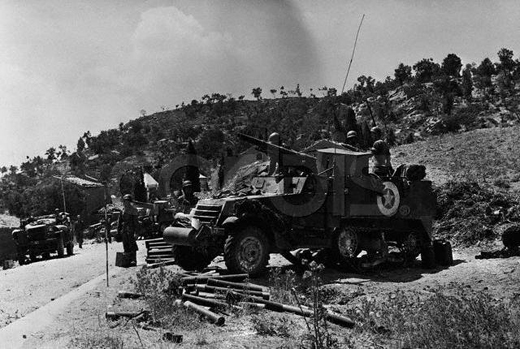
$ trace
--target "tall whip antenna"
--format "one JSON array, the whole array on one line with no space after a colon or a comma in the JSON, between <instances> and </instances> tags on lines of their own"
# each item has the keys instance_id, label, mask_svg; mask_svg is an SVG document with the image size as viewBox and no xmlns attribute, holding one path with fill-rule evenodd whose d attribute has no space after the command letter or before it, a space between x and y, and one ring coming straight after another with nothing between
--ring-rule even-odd
<instances>
[{"instance_id":1,"label":"tall whip antenna","mask_svg":"<svg viewBox=\"0 0 520 349\"><path fill-rule=\"evenodd\" d=\"M351 66L354 56L357 43L359 34L365 15L364 13L363 15L359 25L356 35L355 41L351 57L348 67L346 75L341 92L341 94L343 94L347 80L350 70Z\"/></svg>"}]
</instances>

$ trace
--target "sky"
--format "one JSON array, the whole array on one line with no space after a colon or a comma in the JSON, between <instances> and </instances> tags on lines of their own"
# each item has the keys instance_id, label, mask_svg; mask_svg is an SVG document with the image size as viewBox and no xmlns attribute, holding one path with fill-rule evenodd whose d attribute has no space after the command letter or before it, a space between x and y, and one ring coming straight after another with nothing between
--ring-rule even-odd
<instances>
[{"instance_id":1,"label":"sky","mask_svg":"<svg viewBox=\"0 0 520 349\"><path fill-rule=\"evenodd\" d=\"M487 57L498 62L497 51L503 47L513 50L515 60L520 56L520 0L286 0L149 0L24 0L0 0L0 166L20 165L26 158L44 154L48 148L64 144L73 152L79 137L88 130L94 135L140 116L141 109L150 114L213 93L244 95L250 100L252 88L262 87L264 97L270 97L269 89L294 89L298 83L305 96L323 86L342 88L361 17L365 15L347 84L349 89L361 74L383 81L402 62L411 66L423 58L432 58L439 63L450 53L456 53L464 63L480 62Z\"/></svg>"}]
</instances>

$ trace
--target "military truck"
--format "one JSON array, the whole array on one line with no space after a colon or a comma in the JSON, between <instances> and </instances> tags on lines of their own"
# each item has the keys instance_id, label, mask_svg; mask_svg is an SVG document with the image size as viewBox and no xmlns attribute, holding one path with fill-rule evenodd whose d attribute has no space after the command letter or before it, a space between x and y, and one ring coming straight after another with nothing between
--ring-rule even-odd
<instances>
[{"instance_id":1,"label":"military truck","mask_svg":"<svg viewBox=\"0 0 520 349\"><path fill-rule=\"evenodd\" d=\"M352 265L370 267L392 258L410 262L420 255L424 265L430 268L434 262L432 243L432 219L435 213L436 199L431 187L431 182L416 176L408 176L405 166L398 168L393 175L383 178L369 172L369 160L372 153L333 148L318 150L315 157L247 136L239 136L255 145L260 150L266 152L275 160L277 170L270 176L258 176L252 179L249 195L204 200L200 200L192 212L190 226L171 226L164 230L164 240L173 245L173 253L179 266L185 269L204 269L218 254L223 254L226 265L231 272L248 273L253 276L263 273L268 263L270 253L280 253L292 262L297 262L295 251L304 249L311 254L318 253L326 257L324 263L336 266L347 266Z\"/></svg>"},{"instance_id":2,"label":"military truck","mask_svg":"<svg viewBox=\"0 0 520 349\"><path fill-rule=\"evenodd\" d=\"M66 251L69 256L73 254L73 233L70 228L70 224L59 221L57 225L55 214L33 218L29 220L23 220L20 229L13 230L12 235L17 247L17 254L20 265L26 264L28 255L31 261L36 261L38 256L42 256L44 259L49 258L51 253L56 253L59 258L63 257Z\"/></svg>"}]
</instances>

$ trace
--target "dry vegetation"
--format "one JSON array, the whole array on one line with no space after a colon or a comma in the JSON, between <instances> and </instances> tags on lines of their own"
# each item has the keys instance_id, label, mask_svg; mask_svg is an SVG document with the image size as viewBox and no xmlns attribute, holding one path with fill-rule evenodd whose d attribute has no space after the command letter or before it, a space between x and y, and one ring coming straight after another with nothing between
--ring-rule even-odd
<instances>
[{"instance_id":1,"label":"dry vegetation","mask_svg":"<svg viewBox=\"0 0 520 349\"><path fill-rule=\"evenodd\" d=\"M178 274L168 269L140 269L134 278L125 281L125 285L145 294L144 300L123 300L115 297L111 308L132 311L150 309L151 317L145 321L131 320L110 321L100 318L94 332L77 331L68 344L72 347L83 348L169 348L178 346L167 340L167 333L183 335L183 344L179 347L234 348L518 348L520 344L520 303L517 298L496 298L489 293L455 284L451 289L432 287L425 291L413 290L398 290L376 294L365 294L361 288L351 293L343 293L328 287L321 279L323 271L320 266L312 266L310 271L303 274L277 269L271 269L270 280L272 299L295 305L308 306L315 310L316 316L305 318L294 315L250 308L236 309L231 306L217 311L227 314L226 326L220 327L212 324L175 304ZM357 326L353 329L348 329L323 321L323 309L331 309L355 320Z\"/></svg>"}]
</instances>

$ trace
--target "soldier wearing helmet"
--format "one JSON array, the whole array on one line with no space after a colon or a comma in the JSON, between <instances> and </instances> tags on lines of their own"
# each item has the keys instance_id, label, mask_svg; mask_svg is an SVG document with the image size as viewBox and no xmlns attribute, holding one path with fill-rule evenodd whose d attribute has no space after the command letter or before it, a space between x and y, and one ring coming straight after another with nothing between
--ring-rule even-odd
<instances>
[{"instance_id":1,"label":"soldier wearing helmet","mask_svg":"<svg viewBox=\"0 0 520 349\"><path fill-rule=\"evenodd\" d=\"M352 130L347 133L346 142L346 144L351 147L355 149L352 150L359 150L360 148L358 136L356 131Z\"/></svg>"},{"instance_id":2,"label":"soldier wearing helmet","mask_svg":"<svg viewBox=\"0 0 520 349\"><path fill-rule=\"evenodd\" d=\"M121 215L120 215L118 227L118 233L122 240L125 257L131 267L136 265L136 253L138 248L135 235L138 228L138 210L132 205L133 197L130 193L123 196L123 210Z\"/></svg>"},{"instance_id":3,"label":"soldier wearing helmet","mask_svg":"<svg viewBox=\"0 0 520 349\"><path fill-rule=\"evenodd\" d=\"M371 129L372 138L374 141L371 151L373 155L373 168L372 172L379 176L383 177L387 177L393 175L393 169L391 165L391 157L389 145L386 141L382 139L382 130L376 126Z\"/></svg>"},{"instance_id":4,"label":"soldier wearing helmet","mask_svg":"<svg viewBox=\"0 0 520 349\"><path fill-rule=\"evenodd\" d=\"M267 152L270 160L268 172L268 176L276 175L282 166L280 163L281 159L279 149L275 149L274 147L268 147ZM270 135L268 139L268 143L273 144L277 146L281 146L281 139L279 133L275 132Z\"/></svg>"},{"instance_id":5,"label":"soldier wearing helmet","mask_svg":"<svg viewBox=\"0 0 520 349\"><path fill-rule=\"evenodd\" d=\"M182 191L181 189L182 194L179 196L178 201L181 209L179 210L185 213L189 213L193 207L197 204L198 198L194 195L193 184L190 180L184 180L182 184Z\"/></svg>"}]
</instances>

